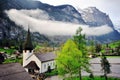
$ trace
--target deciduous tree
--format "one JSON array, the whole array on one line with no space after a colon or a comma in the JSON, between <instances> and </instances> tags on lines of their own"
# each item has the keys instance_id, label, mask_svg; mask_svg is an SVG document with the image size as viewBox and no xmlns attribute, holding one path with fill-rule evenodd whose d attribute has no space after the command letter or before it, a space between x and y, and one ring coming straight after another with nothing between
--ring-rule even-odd
<instances>
[{"instance_id":1,"label":"deciduous tree","mask_svg":"<svg viewBox=\"0 0 120 80\"><path fill-rule=\"evenodd\" d=\"M73 73L75 75L79 73L79 69L82 65L80 62L84 60L80 57L82 57L82 54L80 50L78 50L78 48L76 44L75 44L73 40L68 40L63 46L61 50L58 52L56 61L57 63L57 68L60 75L70 74L69 75L70 78L71 76L71 80L72 80Z\"/></svg>"}]
</instances>

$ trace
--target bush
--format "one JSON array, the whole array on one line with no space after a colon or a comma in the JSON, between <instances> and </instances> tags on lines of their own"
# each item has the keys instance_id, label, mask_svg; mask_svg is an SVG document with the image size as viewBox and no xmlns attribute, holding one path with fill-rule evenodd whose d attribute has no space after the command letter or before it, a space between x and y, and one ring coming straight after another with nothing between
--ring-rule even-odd
<instances>
[{"instance_id":1,"label":"bush","mask_svg":"<svg viewBox=\"0 0 120 80\"><path fill-rule=\"evenodd\" d=\"M45 75L46 77L58 75L58 71L57 70L53 70L50 72L45 73Z\"/></svg>"}]
</instances>

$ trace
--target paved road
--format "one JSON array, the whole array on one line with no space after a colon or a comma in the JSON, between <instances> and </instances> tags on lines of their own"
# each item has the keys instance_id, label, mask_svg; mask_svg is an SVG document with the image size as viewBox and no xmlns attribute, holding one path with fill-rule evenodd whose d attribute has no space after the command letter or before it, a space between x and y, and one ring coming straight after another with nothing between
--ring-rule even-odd
<instances>
[{"instance_id":1,"label":"paved road","mask_svg":"<svg viewBox=\"0 0 120 80\"><path fill-rule=\"evenodd\" d=\"M120 78L120 57L116 58L118 57L113 57L111 58L106 58L108 59L111 66L111 71L113 71L109 74L107 75L112 77L116 77ZM90 67L93 72L94 75L99 75L97 76L102 75L103 75L103 71L101 71L100 58L93 58L95 59L91 59L90 62L91 63L91 67ZM53 76L51 77L50 77L44 80L62 80L62 78L58 76ZM83 76L89 75L89 73L83 72L82 73Z\"/></svg>"}]
</instances>

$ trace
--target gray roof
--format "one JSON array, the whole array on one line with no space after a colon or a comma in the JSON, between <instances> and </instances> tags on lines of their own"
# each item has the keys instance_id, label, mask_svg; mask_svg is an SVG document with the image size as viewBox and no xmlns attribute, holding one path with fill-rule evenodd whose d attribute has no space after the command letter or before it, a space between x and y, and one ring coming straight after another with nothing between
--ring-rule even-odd
<instances>
[{"instance_id":1,"label":"gray roof","mask_svg":"<svg viewBox=\"0 0 120 80\"><path fill-rule=\"evenodd\" d=\"M0 80L33 80L30 76L19 63L12 63L8 64L0 64Z\"/></svg>"},{"instance_id":2,"label":"gray roof","mask_svg":"<svg viewBox=\"0 0 120 80\"><path fill-rule=\"evenodd\" d=\"M53 60L56 58L56 54L53 52L50 52L46 53L35 53L36 57L37 56L40 61L45 62Z\"/></svg>"}]
</instances>

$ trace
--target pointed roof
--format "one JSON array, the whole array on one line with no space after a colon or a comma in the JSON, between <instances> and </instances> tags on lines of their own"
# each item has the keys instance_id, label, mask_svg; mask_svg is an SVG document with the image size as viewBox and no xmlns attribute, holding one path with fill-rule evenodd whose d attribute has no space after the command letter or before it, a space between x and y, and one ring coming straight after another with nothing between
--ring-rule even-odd
<instances>
[{"instance_id":1,"label":"pointed roof","mask_svg":"<svg viewBox=\"0 0 120 80\"><path fill-rule=\"evenodd\" d=\"M39 70L39 68L35 61L32 61L23 68L33 69L38 70Z\"/></svg>"},{"instance_id":2,"label":"pointed roof","mask_svg":"<svg viewBox=\"0 0 120 80\"><path fill-rule=\"evenodd\" d=\"M33 50L33 44L32 46L31 36L29 28L28 27L28 31L26 40L24 44L24 50Z\"/></svg>"}]
</instances>

